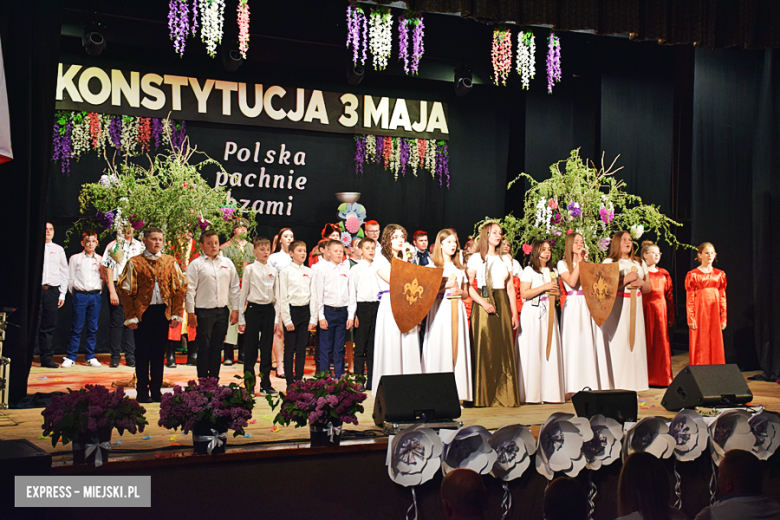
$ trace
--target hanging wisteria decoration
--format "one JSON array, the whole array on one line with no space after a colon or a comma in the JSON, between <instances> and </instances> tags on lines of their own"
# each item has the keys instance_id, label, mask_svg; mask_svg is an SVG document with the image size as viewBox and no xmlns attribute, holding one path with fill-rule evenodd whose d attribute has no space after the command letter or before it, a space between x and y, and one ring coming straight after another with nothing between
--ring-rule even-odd
<instances>
[{"instance_id":1,"label":"hanging wisteria decoration","mask_svg":"<svg viewBox=\"0 0 780 520\"><path fill-rule=\"evenodd\" d=\"M378 7L371 10L369 36L369 44L371 52L373 56L373 65L375 70L382 70L386 69L392 50L392 15L389 9L384 7Z\"/></svg>"},{"instance_id":2,"label":"hanging wisteria decoration","mask_svg":"<svg viewBox=\"0 0 780 520\"><path fill-rule=\"evenodd\" d=\"M530 84L530 80L535 78L535 54L536 50L535 41L535 37L531 31L526 32L520 31L518 38L516 65L517 73L521 75L522 85L522 89L529 90Z\"/></svg>"},{"instance_id":3,"label":"hanging wisteria decoration","mask_svg":"<svg viewBox=\"0 0 780 520\"><path fill-rule=\"evenodd\" d=\"M495 85L501 84L505 87L512 65L512 57L511 30L504 26L499 26L494 29L493 36L492 53L493 73L493 81Z\"/></svg>"},{"instance_id":4,"label":"hanging wisteria decoration","mask_svg":"<svg viewBox=\"0 0 780 520\"><path fill-rule=\"evenodd\" d=\"M367 57L367 50L368 46L367 31L368 22L364 12L360 7L349 5L347 9L347 23L348 33L346 46L353 49L353 63L357 65L359 58L361 65L365 65Z\"/></svg>"},{"instance_id":5,"label":"hanging wisteria decoration","mask_svg":"<svg viewBox=\"0 0 780 520\"><path fill-rule=\"evenodd\" d=\"M399 57L403 59L404 63L404 70L406 74L411 73L415 75L419 73L419 64L424 52L424 26L423 17L419 16L412 12L407 12L399 18L398 24L399 34ZM409 29L412 28L412 48L410 57L409 44Z\"/></svg>"},{"instance_id":6,"label":"hanging wisteria decoration","mask_svg":"<svg viewBox=\"0 0 780 520\"><path fill-rule=\"evenodd\" d=\"M225 0L198 0L200 3L201 27L201 40L206 44L207 54L213 58L216 56L216 46L221 43L223 31Z\"/></svg>"},{"instance_id":7,"label":"hanging wisteria decoration","mask_svg":"<svg viewBox=\"0 0 780 520\"><path fill-rule=\"evenodd\" d=\"M448 149L446 141L437 141L433 139L421 139L397 137L366 135L355 136L356 145L355 162L356 174L364 173L364 164L376 163L384 166L385 170L392 171L397 181L399 173L404 176L408 167L416 177L418 169L423 169L428 171L434 179L438 179L440 186L450 187L450 179Z\"/></svg>"},{"instance_id":8,"label":"hanging wisteria decoration","mask_svg":"<svg viewBox=\"0 0 780 520\"><path fill-rule=\"evenodd\" d=\"M553 85L557 82L560 82L562 77L561 68L561 63L560 40L552 31L548 39L547 69L548 87L548 93L552 94Z\"/></svg>"},{"instance_id":9,"label":"hanging wisteria decoration","mask_svg":"<svg viewBox=\"0 0 780 520\"><path fill-rule=\"evenodd\" d=\"M248 49L249 37L249 20L250 22L249 13L248 0L239 0L237 11L238 14L237 19L239 30L239 35L238 39L239 43L239 51L244 59L246 59L246 53Z\"/></svg>"},{"instance_id":10,"label":"hanging wisteria decoration","mask_svg":"<svg viewBox=\"0 0 780 520\"><path fill-rule=\"evenodd\" d=\"M189 17L189 9L188 0L170 0L169 4L168 23L170 39L174 41L174 49L179 56L183 58L186 42L186 37L188 36L190 28ZM198 0L193 0L195 4Z\"/></svg>"},{"instance_id":11,"label":"hanging wisteria decoration","mask_svg":"<svg viewBox=\"0 0 780 520\"><path fill-rule=\"evenodd\" d=\"M164 120L144 117L111 115L73 111L58 111L53 130L53 160L60 162L62 173L69 173L71 159L79 160L81 156L91 151L101 152L108 146L112 146L124 156L136 156L155 148L169 144L175 148L181 148L186 132L185 121L171 122L171 134L170 143L166 138L164 128Z\"/></svg>"}]
</instances>

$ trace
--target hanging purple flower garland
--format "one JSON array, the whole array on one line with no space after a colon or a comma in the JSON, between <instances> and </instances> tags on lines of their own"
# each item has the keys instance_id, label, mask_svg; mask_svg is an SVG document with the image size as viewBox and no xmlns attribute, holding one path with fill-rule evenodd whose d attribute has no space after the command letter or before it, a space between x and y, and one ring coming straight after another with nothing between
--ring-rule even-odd
<instances>
[{"instance_id":1,"label":"hanging purple flower garland","mask_svg":"<svg viewBox=\"0 0 780 520\"><path fill-rule=\"evenodd\" d=\"M122 116L111 116L111 121L109 127L109 133L111 144L117 149L121 149L121 142L122 120Z\"/></svg>"},{"instance_id":2,"label":"hanging purple flower garland","mask_svg":"<svg viewBox=\"0 0 780 520\"><path fill-rule=\"evenodd\" d=\"M155 143L155 147L159 148L161 146L163 138L163 127L162 120L158 118L154 118L152 121L151 135Z\"/></svg>"},{"instance_id":3,"label":"hanging purple flower garland","mask_svg":"<svg viewBox=\"0 0 780 520\"><path fill-rule=\"evenodd\" d=\"M349 5L347 9L347 21L348 33L346 46L353 49L353 63L357 65L359 58L361 65L366 65L368 41L367 39L368 23L364 12L360 7Z\"/></svg>"},{"instance_id":4,"label":"hanging purple flower garland","mask_svg":"<svg viewBox=\"0 0 780 520\"><path fill-rule=\"evenodd\" d=\"M189 17L189 11L188 0L170 0L169 4L168 23L170 38L174 43L174 49L179 56L183 57L186 44L186 38L190 30Z\"/></svg>"},{"instance_id":5,"label":"hanging purple flower garland","mask_svg":"<svg viewBox=\"0 0 780 520\"><path fill-rule=\"evenodd\" d=\"M424 53L424 27L423 16L418 16L414 22L414 29L412 38L413 42L412 57L412 63L411 68L414 75L418 74L420 61Z\"/></svg>"},{"instance_id":6,"label":"hanging purple flower garland","mask_svg":"<svg viewBox=\"0 0 780 520\"><path fill-rule=\"evenodd\" d=\"M404 177L407 168L411 168L415 177L417 168L428 170L435 180L438 176L439 186L450 187L450 179L448 146L445 141L436 141L432 139L398 138L387 136L359 135L354 137L356 144L356 148L354 160L356 174L364 174L364 164L376 163L393 172L397 181L399 171Z\"/></svg>"},{"instance_id":7,"label":"hanging purple flower garland","mask_svg":"<svg viewBox=\"0 0 780 520\"><path fill-rule=\"evenodd\" d=\"M70 173L70 159L73 154L71 137L72 133L72 121L61 118L54 124L53 139L53 160L61 160L62 173L66 174Z\"/></svg>"},{"instance_id":8,"label":"hanging purple flower garland","mask_svg":"<svg viewBox=\"0 0 780 520\"><path fill-rule=\"evenodd\" d=\"M424 28L423 17L419 16L412 12L407 12L399 17L399 58L403 58L404 64L404 70L407 76L410 72L415 75L419 73L419 64L424 52ZM409 50L409 30L411 26L412 30L412 44L411 57Z\"/></svg>"},{"instance_id":9,"label":"hanging purple flower garland","mask_svg":"<svg viewBox=\"0 0 780 520\"><path fill-rule=\"evenodd\" d=\"M399 46L399 59L403 59L404 63L404 72L408 75L410 71L409 64L409 31L408 20L404 14L398 18Z\"/></svg>"},{"instance_id":10,"label":"hanging purple flower garland","mask_svg":"<svg viewBox=\"0 0 780 520\"><path fill-rule=\"evenodd\" d=\"M561 65L560 40L552 31L548 39L547 69L548 81L548 93L551 94L555 82L560 82L562 78Z\"/></svg>"}]
</instances>

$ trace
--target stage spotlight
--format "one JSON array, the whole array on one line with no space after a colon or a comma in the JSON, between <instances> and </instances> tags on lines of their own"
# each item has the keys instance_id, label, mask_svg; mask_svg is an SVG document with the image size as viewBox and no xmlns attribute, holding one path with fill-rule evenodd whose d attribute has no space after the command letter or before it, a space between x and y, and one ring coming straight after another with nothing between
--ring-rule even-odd
<instances>
[{"instance_id":1,"label":"stage spotlight","mask_svg":"<svg viewBox=\"0 0 780 520\"><path fill-rule=\"evenodd\" d=\"M365 70L363 66L359 65L349 62L346 68L346 75L347 81L349 85L358 85L363 79L365 75Z\"/></svg>"},{"instance_id":2,"label":"stage spotlight","mask_svg":"<svg viewBox=\"0 0 780 520\"><path fill-rule=\"evenodd\" d=\"M463 67L461 67L454 70L454 89L457 96L466 96L472 89L472 75L470 71Z\"/></svg>"},{"instance_id":3,"label":"stage spotlight","mask_svg":"<svg viewBox=\"0 0 780 520\"><path fill-rule=\"evenodd\" d=\"M222 59L224 69L229 72L233 72L237 70L242 64L244 60L242 56L238 50L232 49L223 54Z\"/></svg>"},{"instance_id":4,"label":"stage spotlight","mask_svg":"<svg viewBox=\"0 0 780 520\"><path fill-rule=\"evenodd\" d=\"M99 23L92 23L84 27L82 42L86 52L91 56L97 56L101 54L106 47L106 41L101 31L101 27Z\"/></svg>"}]
</instances>

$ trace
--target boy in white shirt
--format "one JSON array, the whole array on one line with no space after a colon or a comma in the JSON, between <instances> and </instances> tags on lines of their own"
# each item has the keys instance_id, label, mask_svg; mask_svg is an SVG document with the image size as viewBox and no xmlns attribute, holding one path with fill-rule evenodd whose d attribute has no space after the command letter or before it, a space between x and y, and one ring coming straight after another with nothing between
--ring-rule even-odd
<instances>
[{"instance_id":1,"label":"boy in white shirt","mask_svg":"<svg viewBox=\"0 0 780 520\"><path fill-rule=\"evenodd\" d=\"M297 380L301 380L304 372L306 349L309 337L309 331L314 330L317 319L318 307L316 297L316 289L312 269L304 265L307 257L307 250L304 241L295 241L290 244L289 249L292 253L292 263L283 269L279 275L280 305L282 322L285 328L284 337L284 372L288 386Z\"/></svg>"},{"instance_id":2,"label":"boy in white shirt","mask_svg":"<svg viewBox=\"0 0 780 520\"><path fill-rule=\"evenodd\" d=\"M375 255L376 241L370 238L363 238L358 245L362 258L350 271L349 278L349 299L348 318L354 320L354 372L358 377L363 377L365 368L366 373L367 389L371 389L373 365L374 337L377 313L379 305L378 295L379 289L375 273L370 269Z\"/></svg>"},{"instance_id":3,"label":"boy in white shirt","mask_svg":"<svg viewBox=\"0 0 780 520\"><path fill-rule=\"evenodd\" d=\"M278 393L271 385L270 374L272 367L271 359L273 336L280 328L277 318L279 311L278 291L279 289L277 269L266 262L271 253L271 243L266 237L255 237L253 242L256 261L244 268L239 304L239 331L245 334L245 372L250 372L254 378L254 366L260 353L261 394L274 395ZM254 393L254 388L247 388ZM258 333L260 337L258 349Z\"/></svg>"},{"instance_id":4,"label":"boy in white shirt","mask_svg":"<svg viewBox=\"0 0 780 520\"><path fill-rule=\"evenodd\" d=\"M97 234L85 234L82 240L84 251L72 256L69 261L69 282L68 287L72 297L73 312L70 333L70 340L66 356L62 364L63 368L73 367L76 360L81 341L82 331L85 325L87 329L85 358L87 366L98 367L103 365L95 358L96 338L101 304L103 280L102 278L101 257L95 251L98 244Z\"/></svg>"},{"instance_id":5,"label":"boy in white shirt","mask_svg":"<svg viewBox=\"0 0 780 520\"><path fill-rule=\"evenodd\" d=\"M346 329L352 329L352 320L348 318L348 309L349 299L348 292L349 264L343 262L344 254L343 244L337 240L330 240L327 245L327 254L329 258L325 265L317 271L316 276L319 325L321 330L320 345L320 370L325 373L330 371L331 357L333 361L335 377L339 380L344 374L344 361Z\"/></svg>"}]
</instances>

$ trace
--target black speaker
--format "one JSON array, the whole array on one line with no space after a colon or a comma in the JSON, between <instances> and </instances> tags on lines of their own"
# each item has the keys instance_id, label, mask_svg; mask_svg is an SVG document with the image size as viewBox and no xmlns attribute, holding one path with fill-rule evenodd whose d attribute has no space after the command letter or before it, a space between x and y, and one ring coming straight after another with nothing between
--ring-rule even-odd
<instances>
[{"instance_id":1,"label":"black speaker","mask_svg":"<svg viewBox=\"0 0 780 520\"><path fill-rule=\"evenodd\" d=\"M667 410L672 411L699 406L711 407L744 405L753 399L753 395L739 369L735 363L724 365L697 365L689 366L679 372L665 393L661 403Z\"/></svg>"},{"instance_id":2,"label":"black speaker","mask_svg":"<svg viewBox=\"0 0 780 520\"><path fill-rule=\"evenodd\" d=\"M585 417L589 419L598 414L614 419L621 423L637 421L638 412L637 395L636 391L618 390L601 390L599 391L581 391L572 396L572 402L578 417Z\"/></svg>"},{"instance_id":3,"label":"black speaker","mask_svg":"<svg viewBox=\"0 0 780 520\"><path fill-rule=\"evenodd\" d=\"M439 373L400 375L386 375L381 377L376 393L373 415L374 421L377 426L383 426L384 422L397 423L430 422L454 419L460 417L461 411L454 374L453 372Z\"/></svg>"}]
</instances>

